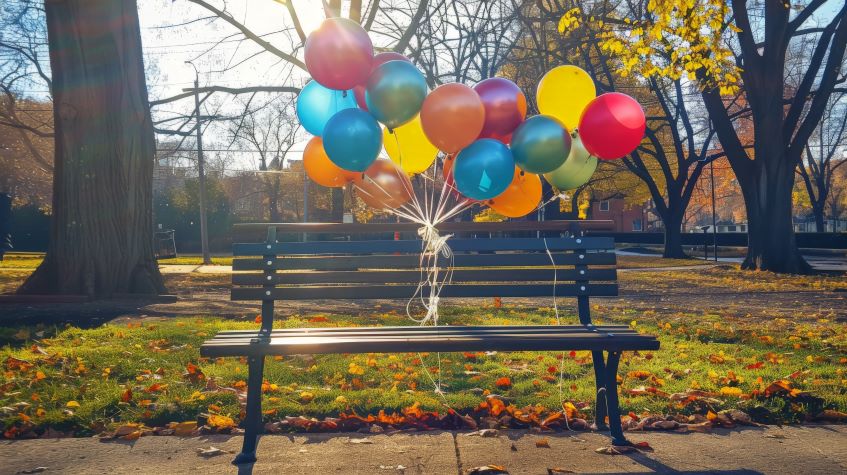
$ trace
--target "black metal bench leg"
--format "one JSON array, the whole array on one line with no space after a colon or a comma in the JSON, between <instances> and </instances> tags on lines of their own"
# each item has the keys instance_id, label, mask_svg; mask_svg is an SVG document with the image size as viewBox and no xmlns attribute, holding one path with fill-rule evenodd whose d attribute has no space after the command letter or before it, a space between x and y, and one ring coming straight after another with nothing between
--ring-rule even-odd
<instances>
[{"instance_id":1,"label":"black metal bench leg","mask_svg":"<svg viewBox=\"0 0 847 475\"><path fill-rule=\"evenodd\" d=\"M607 387L605 370L606 366L604 360L604 356L602 351L592 351L592 355L595 378L596 393L595 408L595 419L594 426L595 430L604 431L609 429L605 421L607 414L607 404L606 395Z\"/></svg>"},{"instance_id":2,"label":"black metal bench leg","mask_svg":"<svg viewBox=\"0 0 847 475\"><path fill-rule=\"evenodd\" d=\"M620 357L620 352L609 352L607 360L605 364L606 382L606 396L609 422L610 434L612 438L612 444L618 446L632 445L625 437L623 433L621 421L621 415L619 403L617 380L617 373Z\"/></svg>"},{"instance_id":3,"label":"black metal bench leg","mask_svg":"<svg viewBox=\"0 0 847 475\"><path fill-rule=\"evenodd\" d=\"M256 460L256 451L259 433L261 429L262 416L261 411L261 404L264 360L264 356L252 356L248 358L248 376L246 410L246 416L243 424L245 430L242 451L235 458L232 463L238 465L254 463Z\"/></svg>"}]
</instances>

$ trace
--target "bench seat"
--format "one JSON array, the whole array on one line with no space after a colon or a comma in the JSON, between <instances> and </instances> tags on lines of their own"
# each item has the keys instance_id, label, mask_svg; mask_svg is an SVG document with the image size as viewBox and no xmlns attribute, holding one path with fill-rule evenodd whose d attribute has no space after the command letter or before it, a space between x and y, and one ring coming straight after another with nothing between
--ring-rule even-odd
<instances>
[{"instance_id":1,"label":"bench seat","mask_svg":"<svg viewBox=\"0 0 847 475\"><path fill-rule=\"evenodd\" d=\"M478 351L536 351L579 350L606 351L657 350L660 344L655 337L640 334L625 326L598 326L588 325L554 326L448 326L312 328L278 329L268 333L257 331L236 331L222 332L204 343L200 350L202 356L211 357L347 353L442 352Z\"/></svg>"},{"instance_id":2,"label":"bench seat","mask_svg":"<svg viewBox=\"0 0 847 475\"><path fill-rule=\"evenodd\" d=\"M261 329L223 331L201 345L200 354L205 357L246 357L248 369L243 450L233 462L237 465L253 463L262 423L262 388L265 359L270 355L504 351L590 351L595 381L595 428L609 431L613 445L629 445L623 433L616 376L623 351L659 350L660 342L656 337L640 334L626 325L593 325L589 298L618 296L615 247L612 238L584 236L578 229L562 230L558 236L540 236L550 223L521 224L524 230L536 231L535 237L484 238L452 237L448 242L451 253L435 256L426 252L421 240L349 240L349 229L371 229L360 225L337 224L320 226L342 237L325 241L279 242L276 225L269 225L265 242L234 243L232 301L261 301ZM437 325L360 327L273 328L275 302L336 300L393 299L410 304L419 300L415 311L421 314L428 298L433 297L429 281L422 282L424 261L435 267L444 280L439 285L438 299L461 298L530 298L554 306L559 298L575 298L579 325L450 326L450 317L441 318ZM464 223L469 226L483 226L487 223ZM310 226L293 228L306 233Z\"/></svg>"}]
</instances>

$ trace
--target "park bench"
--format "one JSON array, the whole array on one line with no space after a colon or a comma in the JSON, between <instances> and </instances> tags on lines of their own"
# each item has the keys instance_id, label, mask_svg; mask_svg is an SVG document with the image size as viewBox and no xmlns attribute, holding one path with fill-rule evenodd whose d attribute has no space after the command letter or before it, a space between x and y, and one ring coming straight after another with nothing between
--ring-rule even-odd
<instances>
[{"instance_id":1,"label":"park bench","mask_svg":"<svg viewBox=\"0 0 847 475\"><path fill-rule=\"evenodd\" d=\"M624 325L593 326L588 298L618 295L613 238L584 236L582 232L558 233L556 237L511 237L451 238L448 243L454 254L452 281L441 290L440 297L528 297L547 298L576 297L579 325L475 326L447 326L448 320L437 326L428 326L272 329L274 306L276 300L364 299L409 299L414 293L421 277L419 267L422 240L386 240L283 242L277 241L277 226L269 226L265 242L233 244L234 271L253 271L233 274L232 300L262 302L261 330L225 330L203 344L199 352L205 357L247 357L248 373L243 449L232 463L245 464L254 462L261 425L261 392L265 356L274 355L416 352L528 351L591 350L597 391L595 424L598 430L609 430L614 445L627 445L622 431L616 379L621 351L659 349L657 338L640 334ZM314 228L327 234L348 235L350 229L376 231L382 228L338 224ZM525 231L557 229L548 223L521 223ZM304 229L285 224L286 230ZM478 223L489 230L492 223ZM408 227L409 222L392 226ZM430 295L426 286L423 295Z\"/></svg>"}]
</instances>

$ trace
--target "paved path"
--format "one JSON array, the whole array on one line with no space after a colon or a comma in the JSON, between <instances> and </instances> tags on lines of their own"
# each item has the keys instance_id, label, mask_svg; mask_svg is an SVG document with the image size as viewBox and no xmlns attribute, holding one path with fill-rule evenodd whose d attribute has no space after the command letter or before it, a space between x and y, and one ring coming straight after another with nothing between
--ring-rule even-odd
<instances>
[{"instance_id":1,"label":"paved path","mask_svg":"<svg viewBox=\"0 0 847 475\"><path fill-rule=\"evenodd\" d=\"M462 475L472 468L490 464L503 465L511 474L544 475L551 473L577 473L790 474L794 473L835 475L847 473L847 425L822 425L821 426L750 428L736 431L718 430L712 433L629 433L630 440L648 442L655 451L613 456L596 454L594 449L606 444L609 438L597 433L529 434L525 431L510 431L493 438L472 437L464 433L438 432L388 435L326 434L263 437L259 446L259 461L253 468L253 473L296 474L433 474ZM206 458L198 456L197 449L213 446L228 452L238 452L241 437L219 436L184 438L150 436L131 442L102 442L94 438L0 441L0 458L3 462L2 473L14 474L46 466L45 474L129 474L237 473L230 463L232 453ZM535 444L546 439L549 449ZM547 472L554 467L561 471Z\"/></svg>"}]
</instances>

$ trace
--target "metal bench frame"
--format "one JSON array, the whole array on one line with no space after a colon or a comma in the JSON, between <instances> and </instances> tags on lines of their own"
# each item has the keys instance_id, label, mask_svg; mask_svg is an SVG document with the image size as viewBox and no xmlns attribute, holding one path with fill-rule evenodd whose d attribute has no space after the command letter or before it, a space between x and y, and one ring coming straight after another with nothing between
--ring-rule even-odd
<instances>
[{"instance_id":1,"label":"metal bench frame","mask_svg":"<svg viewBox=\"0 0 847 475\"><path fill-rule=\"evenodd\" d=\"M262 300L262 323L259 331L224 331L204 343L200 352L205 357L246 356L248 363L246 414L243 424L245 432L242 451L232 463L237 465L255 463L258 438L262 428L261 393L265 357L270 355L308 353L315 354L393 352L409 351L407 344L416 343L416 351L471 351L484 349L506 351L591 350L596 384L595 426L597 430L609 430L613 445L629 445L622 431L616 378L622 350L658 350L659 342L653 337L639 334L625 326L594 326L591 321L589 296L617 296L616 272L614 268L589 269L588 264L615 265L614 243L611 238L585 237L580 232L557 238L467 239L454 238L447 243L457 252L453 282L474 282L470 285L447 285L442 290L441 297L541 296L576 297L580 325L562 326L431 327L323 328L273 330L274 300L389 298L408 299L416 285L389 285L385 283L408 282L408 270L396 270L397 262L411 268L421 250L421 241L330 241L278 243L276 226L268 225L265 243L233 244L233 256L263 256L259 259L235 259L234 270L259 270L261 274L233 274L232 300ZM498 271L509 271L514 282L527 285L480 283L475 278L505 282L504 274L491 278ZM531 284L551 279L551 256L555 261L557 286L550 283ZM491 254L499 251L530 251L519 254L498 254L497 266L491 265ZM500 266L539 266L547 269L494 269ZM277 273L280 268L307 270L311 272ZM367 269L396 269L376 272L354 270L358 264ZM344 257L343 273L334 257ZM562 265L574 267L561 270Z\"/></svg>"}]
</instances>

